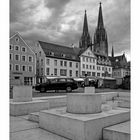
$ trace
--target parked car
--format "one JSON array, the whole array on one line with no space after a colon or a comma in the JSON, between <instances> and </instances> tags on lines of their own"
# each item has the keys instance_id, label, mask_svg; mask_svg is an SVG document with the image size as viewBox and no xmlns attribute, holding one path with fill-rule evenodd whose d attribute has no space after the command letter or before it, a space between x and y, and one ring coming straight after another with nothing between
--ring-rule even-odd
<instances>
[{"instance_id":1,"label":"parked car","mask_svg":"<svg viewBox=\"0 0 140 140\"><path fill-rule=\"evenodd\" d=\"M70 78L56 78L54 79L46 79L48 80L44 83L38 84L35 86L35 90L42 92L45 92L49 90L66 90L67 92L71 92L73 90L78 88L78 84L77 83L74 79Z\"/></svg>"}]
</instances>

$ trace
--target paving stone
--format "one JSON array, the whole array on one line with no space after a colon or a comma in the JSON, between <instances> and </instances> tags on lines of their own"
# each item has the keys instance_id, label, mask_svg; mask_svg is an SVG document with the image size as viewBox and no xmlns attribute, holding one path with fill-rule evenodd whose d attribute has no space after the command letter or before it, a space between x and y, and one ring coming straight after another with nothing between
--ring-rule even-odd
<instances>
[{"instance_id":1,"label":"paving stone","mask_svg":"<svg viewBox=\"0 0 140 140\"><path fill-rule=\"evenodd\" d=\"M23 130L32 129L30 128L35 128L39 127L38 124L38 123L31 122L22 118L16 117L10 117L10 132L15 132Z\"/></svg>"},{"instance_id":2,"label":"paving stone","mask_svg":"<svg viewBox=\"0 0 140 140\"><path fill-rule=\"evenodd\" d=\"M39 128L35 128L37 129L28 129L30 130L21 131L13 133L10 134L10 140L69 140L65 138L54 134Z\"/></svg>"}]
</instances>

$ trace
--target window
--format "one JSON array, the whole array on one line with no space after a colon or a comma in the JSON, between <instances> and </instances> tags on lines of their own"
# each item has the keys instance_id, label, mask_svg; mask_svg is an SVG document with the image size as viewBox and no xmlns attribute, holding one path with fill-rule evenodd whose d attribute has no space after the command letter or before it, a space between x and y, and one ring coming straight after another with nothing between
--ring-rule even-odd
<instances>
[{"instance_id":1,"label":"window","mask_svg":"<svg viewBox=\"0 0 140 140\"><path fill-rule=\"evenodd\" d=\"M91 72L87 72L87 76L91 76Z\"/></svg>"},{"instance_id":2,"label":"window","mask_svg":"<svg viewBox=\"0 0 140 140\"><path fill-rule=\"evenodd\" d=\"M95 59L93 59L93 63L95 63Z\"/></svg>"},{"instance_id":3,"label":"window","mask_svg":"<svg viewBox=\"0 0 140 140\"><path fill-rule=\"evenodd\" d=\"M18 76L13 77L17 80L21 78Z\"/></svg>"},{"instance_id":4,"label":"window","mask_svg":"<svg viewBox=\"0 0 140 140\"><path fill-rule=\"evenodd\" d=\"M46 64L49 65L50 65L50 59L46 59ZM42 58L42 60L43 60L43 59Z\"/></svg>"},{"instance_id":5,"label":"window","mask_svg":"<svg viewBox=\"0 0 140 140\"><path fill-rule=\"evenodd\" d=\"M54 65L57 66L57 60L54 60Z\"/></svg>"},{"instance_id":6,"label":"window","mask_svg":"<svg viewBox=\"0 0 140 140\"><path fill-rule=\"evenodd\" d=\"M43 75L43 68L41 68L41 75Z\"/></svg>"},{"instance_id":7,"label":"window","mask_svg":"<svg viewBox=\"0 0 140 140\"><path fill-rule=\"evenodd\" d=\"M100 77L100 73L97 73L97 76Z\"/></svg>"},{"instance_id":8,"label":"window","mask_svg":"<svg viewBox=\"0 0 140 140\"><path fill-rule=\"evenodd\" d=\"M61 57L65 58L66 55L65 54L61 54Z\"/></svg>"},{"instance_id":9,"label":"window","mask_svg":"<svg viewBox=\"0 0 140 140\"><path fill-rule=\"evenodd\" d=\"M90 62L92 62L92 58L90 58Z\"/></svg>"},{"instance_id":10,"label":"window","mask_svg":"<svg viewBox=\"0 0 140 140\"><path fill-rule=\"evenodd\" d=\"M16 63L15 68L15 70L18 71L20 70L19 64L18 66Z\"/></svg>"},{"instance_id":11,"label":"window","mask_svg":"<svg viewBox=\"0 0 140 140\"><path fill-rule=\"evenodd\" d=\"M95 76L95 72L92 72L92 76Z\"/></svg>"},{"instance_id":12,"label":"window","mask_svg":"<svg viewBox=\"0 0 140 140\"><path fill-rule=\"evenodd\" d=\"M39 56L41 56L41 50L39 53Z\"/></svg>"},{"instance_id":13,"label":"window","mask_svg":"<svg viewBox=\"0 0 140 140\"><path fill-rule=\"evenodd\" d=\"M76 77L78 77L78 71L76 71Z\"/></svg>"},{"instance_id":14,"label":"window","mask_svg":"<svg viewBox=\"0 0 140 140\"><path fill-rule=\"evenodd\" d=\"M43 67L43 59L41 59L41 64Z\"/></svg>"},{"instance_id":15,"label":"window","mask_svg":"<svg viewBox=\"0 0 140 140\"><path fill-rule=\"evenodd\" d=\"M16 42L19 42L19 38L17 36L15 39Z\"/></svg>"},{"instance_id":16,"label":"window","mask_svg":"<svg viewBox=\"0 0 140 140\"><path fill-rule=\"evenodd\" d=\"M26 56L24 55L23 54L21 58L23 62L24 61L25 63L26 59Z\"/></svg>"},{"instance_id":17,"label":"window","mask_svg":"<svg viewBox=\"0 0 140 140\"><path fill-rule=\"evenodd\" d=\"M67 74L67 70L63 69L60 69L60 76L66 76Z\"/></svg>"},{"instance_id":18,"label":"window","mask_svg":"<svg viewBox=\"0 0 140 140\"><path fill-rule=\"evenodd\" d=\"M22 47L22 52L26 52L26 48L24 47Z\"/></svg>"},{"instance_id":19,"label":"window","mask_svg":"<svg viewBox=\"0 0 140 140\"><path fill-rule=\"evenodd\" d=\"M90 69L92 69L92 66L90 64Z\"/></svg>"},{"instance_id":20,"label":"window","mask_svg":"<svg viewBox=\"0 0 140 140\"><path fill-rule=\"evenodd\" d=\"M76 63L76 68L78 68L78 63Z\"/></svg>"},{"instance_id":21,"label":"window","mask_svg":"<svg viewBox=\"0 0 140 140\"><path fill-rule=\"evenodd\" d=\"M20 47L17 45L15 45L15 50L18 51L20 50Z\"/></svg>"},{"instance_id":22,"label":"window","mask_svg":"<svg viewBox=\"0 0 140 140\"><path fill-rule=\"evenodd\" d=\"M60 79L57 81L61 82L65 82L67 80L65 79Z\"/></svg>"},{"instance_id":23,"label":"window","mask_svg":"<svg viewBox=\"0 0 140 140\"><path fill-rule=\"evenodd\" d=\"M63 66L63 61L60 61L60 66Z\"/></svg>"},{"instance_id":24,"label":"window","mask_svg":"<svg viewBox=\"0 0 140 140\"><path fill-rule=\"evenodd\" d=\"M64 61L64 66L67 67L67 61Z\"/></svg>"},{"instance_id":25,"label":"window","mask_svg":"<svg viewBox=\"0 0 140 140\"><path fill-rule=\"evenodd\" d=\"M69 62L69 67L72 67L72 62Z\"/></svg>"},{"instance_id":26,"label":"window","mask_svg":"<svg viewBox=\"0 0 140 140\"><path fill-rule=\"evenodd\" d=\"M14 54L10 53L10 60L13 60L13 55Z\"/></svg>"},{"instance_id":27,"label":"window","mask_svg":"<svg viewBox=\"0 0 140 140\"><path fill-rule=\"evenodd\" d=\"M85 64L83 64L83 68L85 68Z\"/></svg>"},{"instance_id":28,"label":"window","mask_svg":"<svg viewBox=\"0 0 140 140\"><path fill-rule=\"evenodd\" d=\"M67 82L73 82L73 80L71 79L67 79Z\"/></svg>"},{"instance_id":29,"label":"window","mask_svg":"<svg viewBox=\"0 0 140 140\"><path fill-rule=\"evenodd\" d=\"M29 62L33 62L33 57L31 56L29 56L28 59Z\"/></svg>"},{"instance_id":30,"label":"window","mask_svg":"<svg viewBox=\"0 0 140 140\"><path fill-rule=\"evenodd\" d=\"M102 67L102 71L104 71L104 67Z\"/></svg>"},{"instance_id":31,"label":"window","mask_svg":"<svg viewBox=\"0 0 140 140\"><path fill-rule=\"evenodd\" d=\"M24 77L24 85L32 85L33 83L33 78L31 77Z\"/></svg>"},{"instance_id":32,"label":"window","mask_svg":"<svg viewBox=\"0 0 140 140\"><path fill-rule=\"evenodd\" d=\"M72 77L72 70L69 70L69 76Z\"/></svg>"},{"instance_id":33,"label":"window","mask_svg":"<svg viewBox=\"0 0 140 140\"><path fill-rule=\"evenodd\" d=\"M94 71L95 67L93 64L93 69Z\"/></svg>"},{"instance_id":34,"label":"window","mask_svg":"<svg viewBox=\"0 0 140 140\"><path fill-rule=\"evenodd\" d=\"M46 75L50 75L50 69L48 68L46 68Z\"/></svg>"},{"instance_id":35,"label":"window","mask_svg":"<svg viewBox=\"0 0 140 140\"><path fill-rule=\"evenodd\" d=\"M50 57L51 56L54 56L54 52L49 52Z\"/></svg>"},{"instance_id":36,"label":"window","mask_svg":"<svg viewBox=\"0 0 140 140\"><path fill-rule=\"evenodd\" d=\"M32 72L33 71L33 67L31 66L29 66L28 69L29 72Z\"/></svg>"},{"instance_id":37,"label":"window","mask_svg":"<svg viewBox=\"0 0 140 140\"><path fill-rule=\"evenodd\" d=\"M83 57L83 62L85 62L85 57Z\"/></svg>"},{"instance_id":38,"label":"window","mask_svg":"<svg viewBox=\"0 0 140 140\"><path fill-rule=\"evenodd\" d=\"M86 58L87 63L88 62L88 58Z\"/></svg>"},{"instance_id":39,"label":"window","mask_svg":"<svg viewBox=\"0 0 140 140\"><path fill-rule=\"evenodd\" d=\"M15 60L18 61L20 60L20 58L19 54L16 54L15 56Z\"/></svg>"},{"instance_id":40,"label":"window","mask_svg":"<svg viewBox=\"0 0 140 140\"><path fill-rule=\"evenodd\" d=\"M86 69L88 69L88 65L86 65Z\"/></svg>"},{"instance_id":41,"label":"window","mask_svg":"<svg viewBox=\"0 0 140 140\"><path fill-rule=\"evenodd\" d=\"M57 76L57 69L55 67L54 71L54 75Z\"/></svg>"},{"instance_id":42,"label":"window","mask_svg":"<svg viewBox=\"0 0 140 140\"><path fill-rule=\"evenodd\" d=\"M85 76L85 71L82 71L82 76Z\"/></svg>"},{"instance_id":43,"label":"window","mask_svg":"<svg viewBox=\"0 0 140 140\"><path fill-rule=\"evenodd\" d=\"M14 65L10 64L10 70L13 70L13 66Z\"/></svg>"},{"instance_id":44,"label":"window","mask_svg":"<svg viewBox=\"0 0 140 140\"><path fill-rule=\"evenodd\" d=\"M100 70L100 66L97 66L97 70Z\"/></svg>"},{"instance_id":45,"label":"window","mask_svg":"<svg viewBox=\"0 0 140 140\"><path fill-rule=\"evenodd\" d=\"M13 46L14 45L10 44L10 50L13 50Z\"/></svg>"},{"instance_id":46,"label":"window","mask_svg":"<svg viewBox=\"0 0 140 140\"><path fill-rule=\"evenodd\" d=\"M22 71L26 71L26 66L24 64L22 67Z\"/></svg>"},{"instance_id":47,"label":"window","mask_svg":"<svg viewBox=\"0 0 140 140\"><path fill-rule=\"evenodd\" d=\"M109 73L111 70L111 68L109 68Z\"/></svg>"}]
</instances>

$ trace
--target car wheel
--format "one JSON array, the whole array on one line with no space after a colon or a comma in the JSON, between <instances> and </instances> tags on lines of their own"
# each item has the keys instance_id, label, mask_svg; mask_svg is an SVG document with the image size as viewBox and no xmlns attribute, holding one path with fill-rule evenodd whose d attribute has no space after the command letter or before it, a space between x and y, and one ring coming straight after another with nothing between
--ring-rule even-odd
<instances>
[{"instance_id":1,"label":"car wheel","mask_svg":"<svg viewBox=\"0 0 140 140\"><path fill-rule=\"evenodd\" d=\"M44 87L41 87L40 92L45 92L46 91Z\"/></svg>"},{"instance_id":2,"label":"car wheel","mask_svg":"<svg viewBox=\"0 0 140 140\"><path fill-rule=\"evenodd\" d=\"M72 89L69 85L66 89L67 92L71 92L72 90Z\"/></svg>"}]
</instances>

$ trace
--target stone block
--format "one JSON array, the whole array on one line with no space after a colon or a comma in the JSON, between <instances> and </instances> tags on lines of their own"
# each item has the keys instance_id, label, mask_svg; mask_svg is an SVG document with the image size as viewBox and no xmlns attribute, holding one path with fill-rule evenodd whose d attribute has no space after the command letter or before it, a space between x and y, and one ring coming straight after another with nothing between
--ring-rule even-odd
<instances>
[{"instance_id":1,"label":"stone block","mask_svg":"<svg viewBox=\"0 0 140 140\"><path fill-rule=\"evenodd\" d=\"M67 95L67 112L72 113L73 113L90 114L88 113L92 114L101 112L101 103L102 105L101 95L97 94L93 94L89 93L91 94L87 93L88 94L82 93L71 93Z\"/></svg>"},{"instance_id":2,"label":"stone block","mask_svg":"<svg viewBox=\"0 0 140 140\"><path fill-rule=\"evenodd\" d=\"M30 86L14 86L13 89L13 101L16 102L27 102L32 100L32 87Z\"/></svg>"},{"instance_id":3,"label":"stone block","mask_svg":"<svg viewBox=\"0 0 140 140\"><path fill-rule=\"evenodd\" d=\"M85 87L84 89L84 93L95 93L95 87Z\"/></svg>"},{"instance_id":4,"label":"stone block","mask_svg":"<svg viewBox=\"0 0 140 140\"><path fill-rule=\"evenodd\" d=\"M66 108L60 108L56 109L52 109L44 111L41 111L39 114L39 127L47 130L51 132L70 139L75 140L98 140L102 139L102 132L103 128L109 126L113 125L130 120L130 110L128 109L124 109L118 108L115 110L111 110L106 112L102 112L97 114L74 114L68 113L66 112Z\"/></svg>"},{"instance_id":5,"label":"stone block","mask_svg":"<svg viewBox=\"0 0 140 140\"><path fill-rule=\"evenodd\" d=\"M10 115L17 116L22 115L26 115L33 112L39 112L40 110L44 110L49 109L49 102L44 100L32 100L34 101L24 102L15 102L11 101L10 104Z\"/></svg>"},{"instance_id":6,"label":"stone block","mask_svg":"<svg viewBox=\"0 0 140 140\"><path fill-rule=\"evenodd\" d=\"M130 140L130 121L127 122L123 123L122 123L108 127L104 128L103 131L103 140Z\"/></svg>"}]
</instances>

